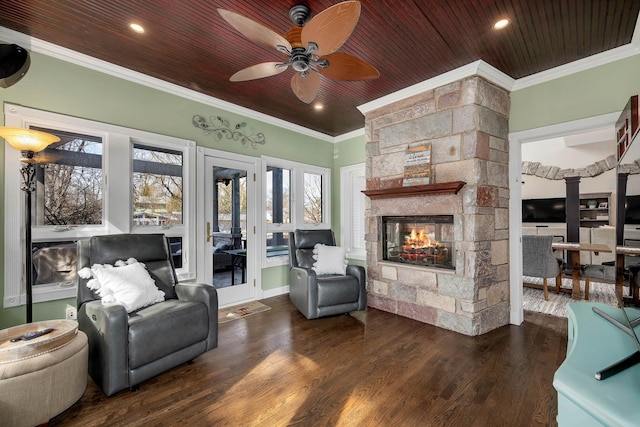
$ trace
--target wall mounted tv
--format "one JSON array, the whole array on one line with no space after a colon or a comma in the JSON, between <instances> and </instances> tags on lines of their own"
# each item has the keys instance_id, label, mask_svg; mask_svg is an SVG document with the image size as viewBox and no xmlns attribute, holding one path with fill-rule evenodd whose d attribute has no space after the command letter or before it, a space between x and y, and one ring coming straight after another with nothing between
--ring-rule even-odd
<instances>
[{"instance_id":1,"label":"wall mounted tv","mask_svg":"<svg viewBox=\"0 0 640 427\"><path fill-rule=\"evenodd\" d=\"M522 221L530 223L532 222L551 223L566 223L566 198L548 198L546 199L526 199L522 201Z\"/></svg>"},{"instance_id":2,"label":"wall mounted tv","mask_svg":"<svg viewBox=\"0 0 640 427\"><path fill-rule=\"evenodd\" d=\"M625 219L625 224L640 224L640 195L633 195L629 196L626 196Z\"/></svg>"}]
</instances>

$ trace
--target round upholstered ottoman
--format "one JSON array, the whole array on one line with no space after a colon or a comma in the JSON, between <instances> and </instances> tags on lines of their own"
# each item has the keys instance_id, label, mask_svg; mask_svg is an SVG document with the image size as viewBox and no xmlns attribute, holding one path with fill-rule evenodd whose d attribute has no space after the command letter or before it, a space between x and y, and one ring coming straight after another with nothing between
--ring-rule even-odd
<instances>
[{"instance_id":1,"label":"round upholstered ottoman","mask_svg":"<svg viewBox=\"0 0 640 427\"><path fill-rule=\"evenodd\" d=\"M62 320L53 320L22 325L12 328L0 330L0 426L33 426L45 423L68 408L82 396L87 386L88 346L86 334L77 330L77 322ZM19 339L29 332L46 330L50 328L54 331L32 340Z\"/></svg>"}]
</instances>

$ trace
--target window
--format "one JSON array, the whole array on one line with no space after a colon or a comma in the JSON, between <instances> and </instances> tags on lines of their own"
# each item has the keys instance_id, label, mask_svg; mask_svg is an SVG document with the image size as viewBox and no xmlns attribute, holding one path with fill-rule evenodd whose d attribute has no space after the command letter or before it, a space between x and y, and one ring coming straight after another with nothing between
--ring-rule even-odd
<instances>
[{"instance_id":1,"label":"window","mask_svg":"<svg viewBox=\"0 0 640 427\"><path fill-rule=\"evenodd\" d=\"M34 193L33 222L36 226L49 225L101 225L103 220L102 204L103 200L102 145L102 138L98 136L74 133L33 126L31 128L59 136L60 141L49 146L42 152L37 154L37 164L35 170L36 189Z\"/></svg>"},{"instance_id":2,"label":"window","mask_svg":"<svg viewBox=\"0 0 640 427\"><path fill-rule=\"evenodd\" d=\"M265 248L264 252L266 265L282 265L288 262L287 253L289 234L297 228L331 228L329 203L330 197L330 169L272 158L263 157L262 161L265 179L264 189L265 213Z\"/></svg>"},{"instance_id":3,"label":"window","mask_svg":"<svg viewBox=\"0 0 640 427\"><path fill-rule=\"evenodd\" d=\"M138 225L167 225L182 224L183 184L182 168L183 160L183 152L178 150L162 149L133 143L133 224Z\"/></svg>"},{"instance_id":4,"label":"window","mask_svg":"<svg viewBox=\"0 0 640 427\"><path fill-rule=\"evenodd\" d=\"M341 210L341 245L347 249L349 258L366 260L365 232L365 204L366 202L365 195L361 192L366 189L365 163L340 168Z\"/></svg>"},{"instance_id":5,"label":"window","mask_svg":"<svg viewBox=\"0 0 640 427\"><path fill-rule=\"evenodd\" d=\"M100 234L123 233L164 233L169 239L172 257L179 279L195 279L195 256L192 262L188 255L195 252L195 230L186 225L195 223L194 198L195 178L195 142L17 106L5 103L5 122L7 126L33 128L57 135L61 138L38 155L36 169L36 189L33 194L32 219L34 302L76 296L75 263L77 240ZM9 148L5 150L5 307L18 306L24 298L23 253L10 248L21 248L24 203L19 170L20 153Z\"/></svg>"},{"instance_id":6,"label":"window","mask_svg":"<svg viewBox=\"0 0 640 427\"><path fill-rule=\"evenodd\" d=\"M319 224L323 222L323 203L322 180L322 174L310 173L304 172L304 185L303 189L304 197L304 220L305 224Z\"/></svg>"},{"instance_id":7,"label":"window","mask_svg":"<svg viewBox=\"0 0 640 427\"><path fill-rule=\"evenodd\" d=\"M291 188L291 170L272 166L267 166L266 179L267 192L266 193L266 205L267 223L274 224L287 224L291 222L290 215L291 209L290 202L291 198L290 194Z\"/></svg>"}]
</instances>

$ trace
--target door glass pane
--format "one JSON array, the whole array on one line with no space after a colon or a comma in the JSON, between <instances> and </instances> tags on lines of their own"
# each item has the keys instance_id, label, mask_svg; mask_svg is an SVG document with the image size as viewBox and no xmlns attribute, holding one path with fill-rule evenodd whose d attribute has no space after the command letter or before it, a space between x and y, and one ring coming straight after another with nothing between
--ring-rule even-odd
<instances>
[{"instance_id":1,"label":"door glass pane","mask_svg":"<svg viewBox=\"0 0 640 427\"><path fill-rule=\"evenodd\" d=\"M165 149L134 144L133 149L133 208L133 225L159 225L182 224L183 218L183 178L182 173L183 155L181 151Z\"/></svg>"},{"instance_id":2,"label":"door glass pane","mask_svg":"<svg viewBox=\"0 0 640 427\"><path fill-rule=\"evenodd\" d=\"M280 224L287 224L291 222L290 217L290 199L291 177L291 170L269 166L267 169L266 184L266 219L267 223Z\"/></svg>"},{"instance_id":3,"label":"door glass pane","mask_svg":"<svg viewBox=\"0 0 640 427\"><path fill-rule=\"evenodd\" d=\"M246 276L247 202L247 172L243 170L220 167L214 167L214 171L215 193L213 199L212 235L213 243L213 283L216 288L239 285L245 282Z\"/></svg>"},{"instance_id":4,"label":"door glass pane","mask_svg":"<svg viewBox=\"0 0 640 427\"><path fill-rule=\"evenodd\" d=\"M323 222L322 201L323 196L322 191L322 175L318 174L308 173L304 172L304 223L317 224Z\"/></svg>"},{"instance_id":5,"label":"door glass pane","mask_svg":"<svg viewBox=\"0 0 640 427\"><path fill-rule=\"evenodd\" d=\"M34 194L33 220L35 225L97 225L103 223L103 206L102 139L98 137L48 129L32 127L35 129L56 135L60 138L59 142L54 143L38 154L38 163L35 169L36 179L36 190Z\"/></svg>"}]
</instances>

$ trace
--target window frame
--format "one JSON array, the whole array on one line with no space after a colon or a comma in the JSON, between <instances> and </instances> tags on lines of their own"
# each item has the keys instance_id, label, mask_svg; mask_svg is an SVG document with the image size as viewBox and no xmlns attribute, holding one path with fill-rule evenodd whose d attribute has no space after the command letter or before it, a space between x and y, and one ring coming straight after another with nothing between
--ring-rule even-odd
<instances>
[{"instance_id":1,"label":"window frame","mask_svg":"<svg viewBox=\"0 0 640 427\"><path fill-rule=\"evenodd\" d=\"M359 260L366 260L366 242L364 236L365 224L365 213L367 200L364 194L362 194L361 205L361 211L355 211L358 207L354 196L354 190L361 191L366 189L366 163L360 163L352 165L340 167L340 191L341 203L340 207L341 215L341 245L347 249L347 254L349 258ZM358 243L355 237L353 223L355 218L362 218L362 239ZM353 189L353 176L363 177L363 185L361 189Z\"/></svg>"},{"instance_id":2,"label":"window frame","mask_svg":"<svg viewBox=\"0 0 640 427\"><path fill-rule=\"evenodd\" d=\"M32 242L48 242L76 240L102 234L139 233L163 233L170 237L181 237L183 244L183 267L176 270L179 280L190 280L196 277L195 254L195 227L187 224L195 224L195 141L168 136L30 108L7 103L4 108L5 126L27 128L34 126L102 137L103 147L103 220L101 225L85 225L68 227L32 225ZM183 152L183 220L181 225L133 226L133 144L141 144L153 147L167 148ZM23 250L16 251L15 247L24 248L23 223L25 209L19 169L20 153L5 142L5 196L4 285L4 308L19 306L26 303L24 276L24 259ZM77 286L43 285L33 288L33 303L77 297ZM130 191L121 191L124 187Z\"/></svg>"},{"instance_id":3,"label":"window frame","mask_svg":"<svg viewBox=\"0 0 640 427\"><path fill-rule=\"evenodd\" d=\"M262 186L263 215L261 221L263 227L260 242L260 249L263 268L284 265L288 265L289 255L267 257L266 244L267 234L278 232L292 232L296 229L324 229L331 228L331 169L313 165L266 156L261 156ZM276 167L291 170L290 204L290 223L267 223L266 212L267 188L267 167ZM304 173L322 175L322 210L323 218L322 222L314 224L304 222Z\"/></svg>"}]
</instances>

